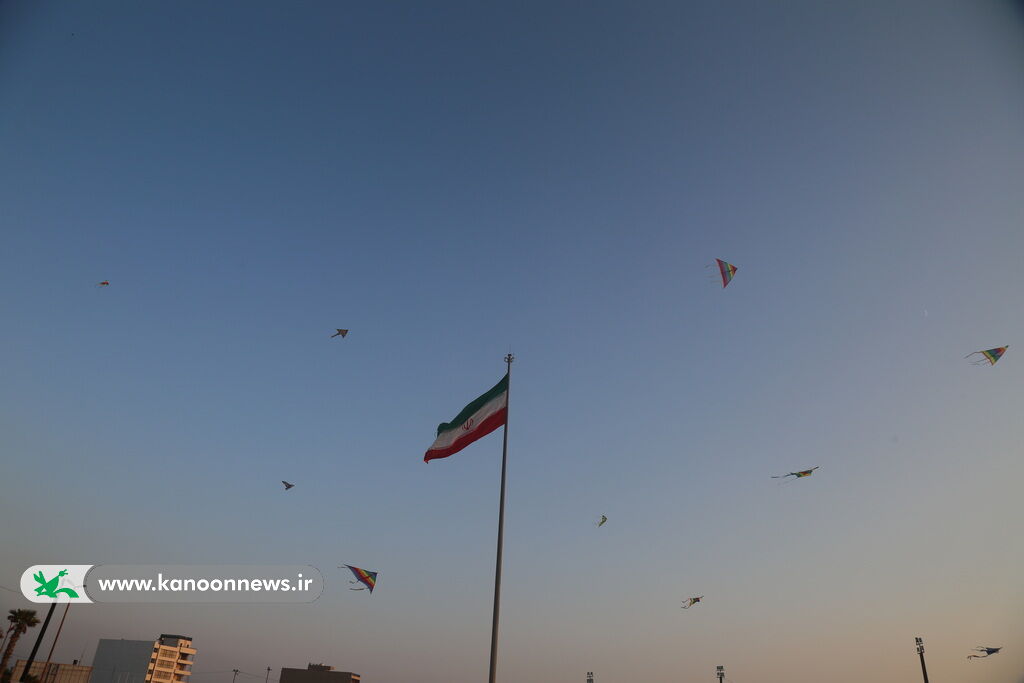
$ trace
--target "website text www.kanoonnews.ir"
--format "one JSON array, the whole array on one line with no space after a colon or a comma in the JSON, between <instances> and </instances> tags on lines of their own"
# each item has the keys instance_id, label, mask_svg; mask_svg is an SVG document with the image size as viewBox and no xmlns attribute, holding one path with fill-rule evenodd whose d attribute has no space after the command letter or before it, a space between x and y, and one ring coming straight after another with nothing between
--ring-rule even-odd
<instances>
[{"instance_id":1,"label":"website text www.kanoonnews.ir","mask_svg":"<svg viewBox=\"0 0 1024 683\"><path fill-rule=\"evenodd\" d=\"M215 565L203 566L171 565L36 565L26 570L22 577L22 592L35 603L56 600L85 602L313 602L324 591L324 582L320 571L311 565Z\"/></svg>"}]
</instances>

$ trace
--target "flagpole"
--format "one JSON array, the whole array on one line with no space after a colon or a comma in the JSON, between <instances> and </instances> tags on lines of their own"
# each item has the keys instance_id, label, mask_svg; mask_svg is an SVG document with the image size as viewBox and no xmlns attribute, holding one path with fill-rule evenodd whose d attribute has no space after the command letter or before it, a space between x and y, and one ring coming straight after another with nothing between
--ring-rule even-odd
<instances>
[{"instance_id":1,"label":"flagpole","mask_svg":"<svg viewBox=\"0 0 1024 683\"><path fill-rule=\"evenodd\" d=\"M508 431L508 417L510 398L510 380L511 364L514 360L514 355L510 353L505 356L508 381L506 388L506 416L503 437L503 451L502 460L497 544L493 611L490 656L489 683L496 683L497 649L500 601L504 519L506 488L506 478Z\"/></svg>"}]
</instances>

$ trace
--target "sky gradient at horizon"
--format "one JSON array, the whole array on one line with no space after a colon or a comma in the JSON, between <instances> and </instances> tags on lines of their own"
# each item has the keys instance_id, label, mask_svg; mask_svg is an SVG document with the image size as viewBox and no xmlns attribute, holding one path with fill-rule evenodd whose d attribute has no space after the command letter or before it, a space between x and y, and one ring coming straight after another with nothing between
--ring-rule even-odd
<instances>
[{"instance_id":1,"label":"sky gradient at horizon","mask_svg":"<svg viewBox=\"0 0 1024 683\"><path fill-rule=\"evenodd\" d=\"M0 4L0 317L0 454L2 469L0 586L14 587L26 565L49 563L311 563L325 573L327 592L315 605L168 608L97 605L72 610L56 658L90 657L99 638L191 634L198 650L195 683L228 683L222 672L326 662L376 683L471 682L486 676L501 433L445 461L421 462L437 427L501 377L505 352L514 351L500 680L521 680L698 681L723 664L734 683L888 680L919 676L912 637L924 636L933 679L1024 683L1024 611L1019 398L1024 239L1024 16L1014 2L704 3L359 4L243 2L156 4L108 1ZM346 562L380 572L374 595L347 592ZM1011 344L997 367L970 366L966 352ZM740 268L727 290L709 279L716 256ZM814 477L779 487L770 475L818 465ZM965 661L971 647L989 644L1007 648L990 660ZM19 596L0 590L0 609L27 606ZM683 613L679 601L696 593L706 601Z\"/></svg>"}]
</instances>

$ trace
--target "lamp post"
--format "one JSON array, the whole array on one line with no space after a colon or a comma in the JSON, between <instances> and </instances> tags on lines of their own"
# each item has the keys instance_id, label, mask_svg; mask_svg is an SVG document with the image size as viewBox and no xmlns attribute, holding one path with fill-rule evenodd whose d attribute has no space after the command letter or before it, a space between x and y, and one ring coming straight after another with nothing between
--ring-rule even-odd
<instances>
[{"instance_id":1,"label":"lamp post","mask_svg":"<svg viewBox=\"0 0 1024 683\"><path fill-rule=\"evenodd\" d=\"M917 637L915 638L917 649L917 653L919 654L921 665L924 683L928 683L928 677L924 655L925 649L923 645L923 641L921 637Z\"/></svg>"},{"instance_id":2,"label":"lamp post","mask_svg":"<svg viewBox=\"0 0 1024 683\"><path fill-rule=\"evenodd\" d=\"M724 672L724 666L718 665L716 668L716 675L718 679L719 683L722 683L725 675Z\"/></svg>"}]
</instances>

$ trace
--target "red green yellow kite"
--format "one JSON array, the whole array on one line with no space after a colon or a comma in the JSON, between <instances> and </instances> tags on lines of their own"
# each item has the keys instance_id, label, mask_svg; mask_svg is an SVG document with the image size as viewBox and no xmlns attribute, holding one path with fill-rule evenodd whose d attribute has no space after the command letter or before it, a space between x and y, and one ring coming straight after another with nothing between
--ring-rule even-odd
<instances>
[{"instance_id":1,"label":"red green yellow kite","mask_svg":"<svg viewBox=\"0 0 1024 683\"><path fill-rule=\"evenodd\" d=\"M360 583L365 587L359 588L350 588L350 590L368 590L372 593L376 583L376 579L378 572L372 572L356 567L349 565L345 565L354 575L356 581L349 581L353 584Z\"/></svg>"},{"instance_id":2,"label":"red green yellow kite","mask_svg":"<svg viewBox=\"0 0 1024 683\"><path fill-rule=\"evenodd\" d=\"M1001 347L973 352L964 357L967 358L974 355L981 355L982 359L978 359L972 364L981 365L987 362L991 365L995 365L997 361L1001 358L1008 348L1008 345Z\"/></svg>"},{"instance_id":3,"label":"red green yellow kite","mask_svg":"<svg viewBox=\"0 0 1024 683\"><path fill-rule=\"evenodd\" d=\"M727 287L737 272L737 267L725 261L716 258L717 265L720 273L723 288Z\"/></svg>"}]
</instances>

